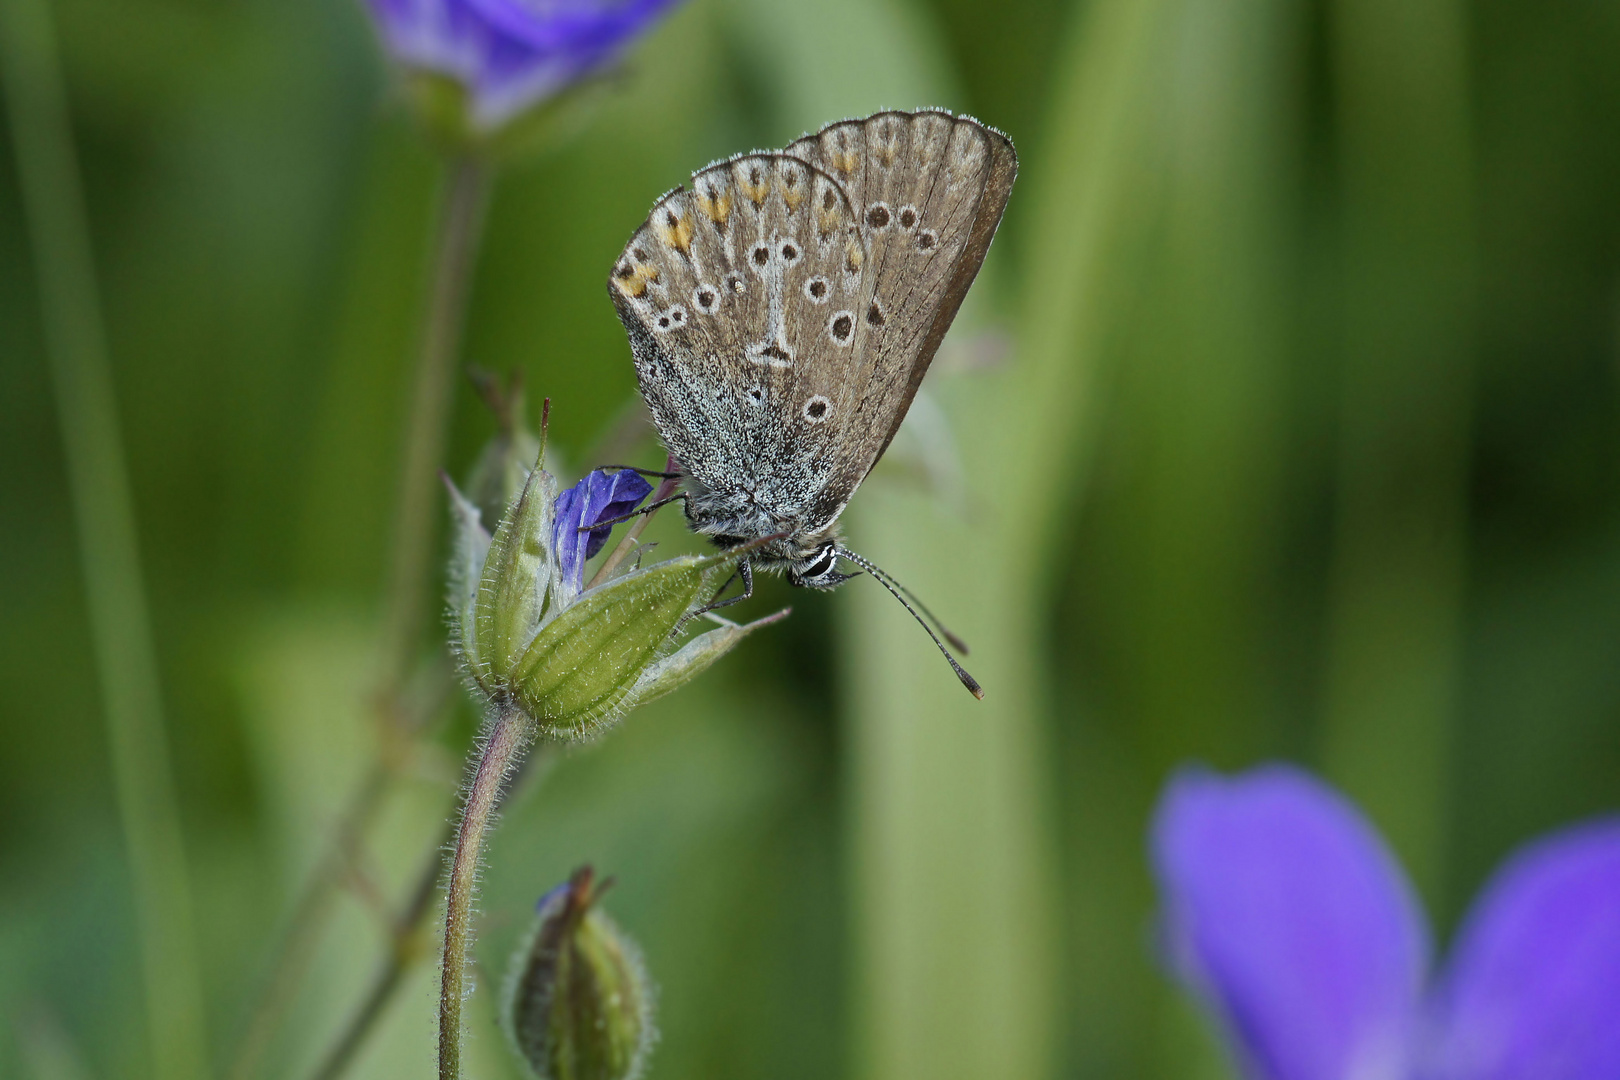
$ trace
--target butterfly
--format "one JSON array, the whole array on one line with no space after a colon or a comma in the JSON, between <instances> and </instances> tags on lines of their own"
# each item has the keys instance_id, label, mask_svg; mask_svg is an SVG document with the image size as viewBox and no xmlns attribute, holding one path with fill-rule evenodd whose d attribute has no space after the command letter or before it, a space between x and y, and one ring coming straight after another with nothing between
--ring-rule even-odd
<instances>
[{"instance_id":1,"label":"butterfly","mask_svg":"<svg viewBox=\"0 0 1620 1080\"><path fill-rule=\"evenodd\" d=\"M683 483L682 499L689 526L724 550L753 545L738 566L744 591L728 603L751 596L753 570L782 572L794 586L829 589L854 576L838 571L842 559L872 574L919 620L975 697L983 692L911 604L916 599L887 573L840 542L838 517L892 440L995 235L1015 179L1018 158L1008 137L970 118L930 109L835 122L779 151L747 153L710 165L658 200L609 273L609 293L630 340L640 392ZM940 625L941 633L965 653L966 647Z\"/></svg>"}]
</instances>

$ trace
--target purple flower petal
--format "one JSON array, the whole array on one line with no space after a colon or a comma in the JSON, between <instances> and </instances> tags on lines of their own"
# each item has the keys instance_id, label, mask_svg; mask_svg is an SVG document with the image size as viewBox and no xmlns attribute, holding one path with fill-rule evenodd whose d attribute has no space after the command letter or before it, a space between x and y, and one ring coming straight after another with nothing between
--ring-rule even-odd
<instances>
[{"instance_id":1,"label":"purple flower petal","mask_svg":"<svg viewBox=\"0 0 1620 1080\"><path fill-rule=\"evenodd\" d=\"M448 76L463 84L472 93L476 122L492 128L615 59L627 44L652 24L675 0L366 0L389 51L404 65Z\"/></svg>"},{"instance_id":2,"label":"purple flower petal","mask_svg":"<svg viewBox=\"0 0 1620 1080\"><path fill-rule=\"evenodd\" d=\"M1605 1080L1620 1077L1620 819L1613 818L1560 832L1520 852L1499 871L1466 920L1435 1002L1431 1076L1448 1080Z\"/></svg>"},{"instance_id":3,"label":"purple flower petal","mask_svg":"<svg viewBox=\"0 0 1620 1080\"><path fill-rule=\"evenodd\" d=\"M1165 928L1177 972L1206 1000L1221 1021L1248 1077L1265 1080L1404 1080L1409 1042L1417 1015L1427 949L1421 914L1398 867L1380 840L1353 806L1326 786L1293 767L1268 766L1229 780L1205 770L1185 771L1173 779L1159 805L1151 843L1163 892Z\"/></svg>"},{"instance_id":4,"label":"purple flower petal","mask_svg":"<svg viewBox=\"0 0 1620 1080\"><path fill-rule=\"evenodd\" d=\"M583 586L584 563L604 546L611 531L611 524L592 528L597 522L610 521L634 510L652 490L651 485L635 472L623 469L612 474L597 469L556 498L553 531L553 545L562 580L571 584L576 591Z\"/></svg>"}]
</instances>

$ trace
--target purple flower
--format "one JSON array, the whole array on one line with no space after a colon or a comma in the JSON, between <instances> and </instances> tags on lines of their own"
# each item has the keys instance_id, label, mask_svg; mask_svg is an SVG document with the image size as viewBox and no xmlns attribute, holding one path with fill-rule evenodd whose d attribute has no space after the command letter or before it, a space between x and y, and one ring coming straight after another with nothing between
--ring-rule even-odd
<instances>
[{"instance_id":1,"label":"purple flower","mask_svg":"<svg viewBox=\"0 0 1620 1080\"><path fill-rule=\"evenodd\" d=\"M561 579L575 591L583 587L584 563L602 549L613 527L607 524L581 531L598 523L621 517L634 510L653 489L638 473L626 470L610 473L596 469L571 488L560 493L556 499L552 541Z\"/></svg>"},{"instance_id":2,"label":"purple flower","mask_svg":"<svg viewBox=\"0 0 1620 1080\"><path fill-rule=\"evenodd\" d=\"M1424 917L1407 882L1382 841L1351 804L1319 781L1289 766L1268 766L1231 779L1201 770L1185 770L1170 783L1157 812L1151 841L1164 899L1166 943L1176 972L1211 1006L1250 1080L1615 1080L1620 1077L1620 817L1561 831L1522 850L1497 873L1463 925L1444 971L1431 978Z\"/></svg>"},{"instance_id":3,"label":"purple flower","mask_svg":"<svg viewBox=\"0 0 1620 1080\"><path fill-rule=\"evenodd\" d=\"M488 131L618 57L628 42L652 23L674 0L365 0L389 51L405 67L451 78L462 85L470 95L473 125Z\"/></svg>"}]
</instances>

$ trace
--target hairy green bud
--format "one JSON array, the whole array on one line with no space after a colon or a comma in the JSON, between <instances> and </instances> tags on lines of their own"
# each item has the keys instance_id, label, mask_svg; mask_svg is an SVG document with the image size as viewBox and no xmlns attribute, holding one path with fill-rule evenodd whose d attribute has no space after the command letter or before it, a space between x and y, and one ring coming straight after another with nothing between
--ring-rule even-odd
<instances>
[{"instance_id":1,"label":"hairy green bud","mask_svg":"<svg viewBox=\"0 0 1620 1080\"><path fill-rule=\"evenodd\" d=\"M635 945L595 906L612 879L599 882L588 865L540 901L535 924L525 945L515 954L506 989L504 1019L517 1052L540 1080L631 1080L640 1074L655 1036L652 1019L653 993Z\"/></svg>"},{"instance_id":2,"label":"hairy green bud","mask_svg":"<svg viewBox=\"0 0 1620 1080\"><path fill-rule=\"evenodd\" d=\"M517 699L545 729L575 732L627 702L639 678L656 662L681 624L717 590L729 568L722 558L682 556L624 576L581 594L537 635L522 656L512 681Z\"/></svg>"},{"instance_id":3,"label":"hairy green bud","mask_svg":"<svg viewBox=\"0 0 1620 1080\"><path fill-rule=\"evenodd\" d=\"M753 628L776 620L785 612L744 627L709 615L720 626L676 648L680 632L706 607L746 554L747 548L705 557L683 556L620 574L581 592L586 531L596 527L597 516L581 525L560 509L558 484L536 461L492 535L485 530L479 507L451 487L453 538L448 601L459 654L468 678L493 713L515 705L530 722L530 735L579 740L636 705L668 693L693 678L739 642ZM592 474L591 483L610 487L608 474Z\"/></svg>"}]
</instances>

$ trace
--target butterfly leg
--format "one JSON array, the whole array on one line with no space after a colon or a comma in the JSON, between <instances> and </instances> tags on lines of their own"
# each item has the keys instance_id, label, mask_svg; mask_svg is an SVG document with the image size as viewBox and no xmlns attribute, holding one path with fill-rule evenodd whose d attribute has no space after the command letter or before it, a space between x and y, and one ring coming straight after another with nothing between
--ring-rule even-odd
<instances>
[{"instance_id":1,"label":"butterfly leg","mask_svg":"<svg viewBox=\"0 0 1620 1080\"><path fill-rule=\"evenodd\" d=\"M647 469L629 465L615 464L609 464L597 467L603 470L614 470L631 471L647 477L655 477L663 479L681 479L685 474L678 471L664 471Z\"/></svg>"},{"instance_id":2,"label":"butterfly leg","mask_svg":"<svg viewBox=\"0 0 1620 1080\"><path fill-rule=\"evenodd\" d=\"M650 514L670 503L687 498L687 494L683 492L654 502L641 508L617 517L596 522L590 525L579 527L578 532L586 532L606 526L610 526L634 519L639 516Z\"/></svg>"},{"instance_id":3,"label":"butterfly leg","mask_svg":"<svg viewBox=\"0 0 1620 1080\"><path fill-rule=\"evenodd\" d=\"M715 595L716 599L701 610L699 614L710 612L751 598L753 590L753 578L750 560L744 558L739 563L736 571L728 578ZM743 592L736 596L723 600L718 599L740 575L743 586Z\"/></svg>"}]
</instances>

